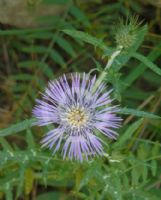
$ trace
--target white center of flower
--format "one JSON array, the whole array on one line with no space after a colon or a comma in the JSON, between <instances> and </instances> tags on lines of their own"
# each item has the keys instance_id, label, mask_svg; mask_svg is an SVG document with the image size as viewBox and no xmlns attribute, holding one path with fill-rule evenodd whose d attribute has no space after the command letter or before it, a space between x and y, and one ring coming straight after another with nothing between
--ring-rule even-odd
<instances>
[{"instance_id":1,"label":"white center of flower","mask_svg":"<svg viewBox=\"0 0 161 200\"><path fill-rule=\"evenodd\" d=\"M70 110L67 116L67 120L68 122L71 126L72 127L80 128L85 125L85 124L87 121L88 117L84 110L79 108L75 108L71 110Z\"/></svg>"}]
</instances>

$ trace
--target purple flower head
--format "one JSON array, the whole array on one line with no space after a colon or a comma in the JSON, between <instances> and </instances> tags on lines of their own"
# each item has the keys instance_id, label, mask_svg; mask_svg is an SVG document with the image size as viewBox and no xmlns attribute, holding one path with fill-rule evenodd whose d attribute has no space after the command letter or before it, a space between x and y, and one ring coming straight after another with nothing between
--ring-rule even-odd
<instances>
[{"instance_id":1,"label":"purple flower head","mask_svg":"<svg viewBox=\"0 0 161 200\"><path fill-rule=\"evenodd\" d=\"M43 95L42 100L37 100L37 104L33 110L33 114L37 119L36 125L42 126L51 124L56 126L46 134L42 141L42 146L46 146L50 149L53 149L53 153L57 152L61 148L62 150L63 158L68 157L72 160L73 159L81 161L85 158L87 159L91 156L98 155L102 156L104 152L103 153L102 139L96 134L100 133L112 139L116 139L117 135L114 129L120 127L121 118L115 114L118 110L118 106L111 106L111 102L113 101L110 97L111 90L107 92L106 89L106 85L102 82L96 89L95 85L96 81L96 76L90 79L90 76L84 73L82 74L74 73L76 74L64 75L57 80L50 82Z\"/></svg>"}]
</instances>

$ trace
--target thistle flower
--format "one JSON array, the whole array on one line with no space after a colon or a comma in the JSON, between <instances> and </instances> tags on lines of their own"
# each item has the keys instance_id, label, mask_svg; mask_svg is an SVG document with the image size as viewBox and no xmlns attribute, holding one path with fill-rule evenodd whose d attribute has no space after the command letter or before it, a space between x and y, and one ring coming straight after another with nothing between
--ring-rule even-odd
<instances>
[{"instance_id":1,"label":"thistle flower","mask_svg":"<svg viewBox=\"0 0 161 200\"><path fill-rule=\"evenodd\" d=\"M106 86L103 82L95 89L96 76L90 79L89 75L85 74L86 73L81 74L75 73L68 76L64 75L57 80L50 82L43 95L42 100L37 100L37 104L33 110L33 114L37 119L36 125L43 126L53 124L55 127L47 133L44 137L42 141L42 146L46 146L50 149L53 149L53 153L57 152L61 147L62 149L63 158L67 157L72 160L73 159L81 161L85 158L87 159L91 156L99 155L102 156L104 152L103 150L102 139L96 134L100 133L112 139L116 139L117 135L114 129L120 127L121 118L115 114L118 110L118 106L111 106L112 99L110 99L110 94L112 90L106 92Z\"/></svg>"}]
</instances>

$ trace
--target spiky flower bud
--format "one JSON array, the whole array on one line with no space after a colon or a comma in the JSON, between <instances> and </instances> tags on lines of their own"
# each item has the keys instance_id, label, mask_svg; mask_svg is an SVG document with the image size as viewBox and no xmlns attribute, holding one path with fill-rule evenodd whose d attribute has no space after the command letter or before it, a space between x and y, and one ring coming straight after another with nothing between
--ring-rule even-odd
<instances>
[{"instance_id":1,"label":"spiky flower bud","mask_svg":"<svg viewBox=\"0 0 161 200\"><path fill-rule=\"evenodd\" d=\"M138 17L134 16L136 17L128 17L125 22L123 19L119 20L119 24L115 30L116 31L115 36L115 38L117 46L120 46L124 48L125 49L127 49L131 47L135 44L137 39L137 35L139 28L141 24L142 23L138 22Z\"/></svg>"}]
</instances>

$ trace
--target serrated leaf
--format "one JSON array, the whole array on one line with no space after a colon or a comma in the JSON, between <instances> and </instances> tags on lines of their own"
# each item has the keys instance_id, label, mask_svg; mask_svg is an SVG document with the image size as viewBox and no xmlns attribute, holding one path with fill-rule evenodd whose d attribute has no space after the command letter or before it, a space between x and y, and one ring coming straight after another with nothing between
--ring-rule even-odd
<instances>
[{"instance_id":1,"label":"serrated leaf","mask_svg":"<svg viewBox=\"0 0 161 200\"><path fill-rule=\"evenodd\" d=\"M40 68L40 69L48 78L52 79L53 77L53 72L51 68L47 63L38 61L36 60L32 61L28 60L29 61L25 61L18 63L18 66L22 68L31 68L33 67L38 68L36 67ZM30 75L30 76L35 79L37 78ZM13 77L14 79L14 77L17 78L17 75ZM19 74L18 77L19 79ZM21 79L23 79L22 77ZM45 52L45 49L44 50Z\"/></svg>"},{"instance_id":2,"label":"serrated leaf","mask_svg":"<svg viewBox=\"0 0 161 200\"><path fill-rule=\"evenodd\" d=\"M37 33L48 30L52 30L54 28L49 27L51 28L41 28L27 29L19 29L5 30L0 30L0 35L6 35L4 36L13 35L19 35L20 36L28 34L37 32Z\"/></svg>"},{"instance_id":3,"label":"serrated leaf","mask_svg":"<svg viewBox=\"0 0 161 200\"><path fill-rule=\"evenodd\" d=\"M49 54L52 60L56 63L60 65L61 65L64 69L66 65L64 59L63 58L56 50L52 49L49 51Z\"/></svg>"},{"instance_id":4,"label":"serrated leaf","mask_svg":"<svg viewBox=\"0 0 161 200\"><path fill-rule=\"evenodd\" d=\"M25 194L28 195L30 194L33 188L34 178L34 173L32 169L30 168L29 168L25 170L25 176L24 180L25 188Z\"/></svg>"},{"instance_id":5,"label":"serrated leaf","mask_svg":"<svg viewBox=\"0 0 161 200\"><path fill-rule=\"evenodd\" d=\"M143 63L139 64L136 68L132 69L132 70L129 75L127 75L124 79L124 83L125 83L123 87L122 86L122 91L126 90L126 88L130 87L135 80L143 74L147 67L148 66L146 66ZM147 56L149 60L154 61L161 55L161 51L157 50L160 49L161 49L161 43L159 43L153 51L152 49L152 53L151 51L148 56Z\"/></svg>"},{"instance_id":6,"label":"serrated leaf","mask_svg":"<svg viewBox=\"0 0 161 200\"><path fill-rule=\"evenodd\" d=\"M85 26L90 26L90 23L88 19L84 13L82 12L84 11L82 11L77 7L73 5L73 6L70 7L69 11L77 20L78 21L82 22Z\"/></svg>"},{"instance_id":7,"label":"serrated leaf","mask_svg":"<svg viewBox=\"0 0 161 200\"><path fill-rule=\"evenodd\" d=\"M144 182L146 182L148 177L148 169L146 165L143 165L142 168L142 177Z\"/></svg>"},{"instance_id":8,"label":"serrated leaf","mask_svg":"<svg viewBox=\"0 0 161 200\"><path fill-rule=\"evenodd\" d=\"M33 135L30 129L27 129L26 139L28 146L29 149L32 150L30 149L35 149L35 143Z\"/></svg>"},{"instance_id":9,"label":"serrated leaf","mask_svg":"<svg viewBox=\"0 0 161 200\"><path fill-rule=\"evenodd\" d=\"M153 157L154 157L160 154L161 147L159 141L156 141L153 147L151 152L152 156Z\"/></svg>"},{"instance_id":10,"label":"serrated leaf","mask_svg":"<svg viewBox=\"0 0 161 200\"><path fill-rule=\"evenodd\" d=\"M22 68L31 68L35 66L36 64L37 66L37 61L35 60L28 60L26 61L22 61L18 63L18 66Z\"/></svg>"},{"instance_id":11,"label":"serrated leaf","mask_svg":"<svg viewBox=\"0 0 161 200\"><path fill-rule=\"evenodd\" d=\"M24 179L25 167L26 167L24 163L22 163L19 170L19 183L17 188L16 195L17 198L21 195L23 191Z\"/></svg>"},{"instance_id":12,"label":"serrated leaf","mask_svg":"<svg viewBox=\"0 0 161 200\"><path fill-rule=\"evenodd\" d=\"M133 109L129 108L120 108L119 112L117 112L121 114L130 115L128 114L133 115L139 117L148 118L155 119L159 119L157 120L161 119L161 117L152 113L150 113L143 111Z\"/></svg>"},{"instance_id":13,"label":"serrated leaf","mask_svg":"<svg viewBox=\"0 0 161 200\"><path fill-rule=\"evenodd\" d=\"M149 151L148 150L148 146L144 144L143 144L138 147L140 148L137 148L137 151L138 157L140 160L144 160L148 157Z\"/></svg>"},{"instance_id":14,"label":"serrated leaf","mask_svg":"<svg viewBox=\"0 0 161 200\"><path fill-rule=\"evenodd\" d=\"M6 200L13 200L13 196L12 187L10 183L6 183L5 197Z\"/></svg>"},{"instance_id":15,"label":"serrated leaf","mask_svg":"<svg viewBox=\"0 0 161 200\"><path fill-rule=\"evenodd\" d=\"M71 44L65 39L59 36L56 36L55 40L58 45L63 49L70 55L74 57L75 55L76 57L76 54Z\"/></svg>"},{"instance_id":16,"label":"serrated leaf","mask_svg":"<svg viewBox=\"0 0 161 200\"><path fill-rule=\"evenodd\" d=\"M27 119L16 124L14 124L7 128L0 130L0 134L1 138L2 136L6 136L17 133L21 131L26 130L28 128L33 126L33 124L36 120L33 118L29 119Z\"/></svg>"},{"instance_id":17,"label":"serrated leaf","mask_svg":"<svg viewBox=\"0 0 161 200\"><path fill-rule=\"evenodd\" d=\"M150 69L156 73L156 74L161 75L161 69L147 58L144 56L138 53L133 53L132 56L133 57L139 60L143 63Z\"/></svg>"},{"instance_id":18,"label":"serrated leaf","mask_svg":"<svg viewBox=\"0 0 161 200\"><path fill-rule=\"evenodd\" d=\"M52 39L54 34L51 32L43 31L41 32L35 32L28 35L27 36L28 38L37 39Z\"/></svg>"},{"instance_id":19,"label":"serrated leaf","mask_svg":"<svg viewBox=\"0 0 161 200\"><path fill-rule=\"evenodd\" d=\"M114 145L114 148L118 147L122 147L124 146L126 147L125 143L129 140L138 128L139 128L143 121L143 119L140 119L128 127L126 131L124 132L126 133L121 134L123 135L119 137L117 141Z\"/></svg>"},{"instance_id":20,"label":"serrated leaf","mask_svg":"<svg viewBox=\"0 0 161 200\"><path fill-rule=\"evenodd\" d=\"M47 63L43 62L37 62L37 65L41 70L49 79L53 79L54 75L52 69Z\"/></svg>"},{"instance_id":21,"label":"serrated leaf","mask_svg":"<svg viewBox=\"0 0 161 200\"><path fill-rule=\"evenodd\" d=\"M18 81L29 81L34 78L33 77L31 74L29 74L25 73L21 73L19 74L10 76L11 79Z\"/></svg>"},{"instance_id":22,"label":"serrated leaf","mask_svg":"<svg viewBox=\"0 0 161 200\"><path fill-rule=\"evenodd\" d=\"M102 39L98 39L95 37L94 37L87 33L81 31L73 30L66 29L62 30L63 32L71 36L71 37L76 38L88 43L94 45L92 46L98 47L104 50L107 50L108 49L106 45L103 43Z\"/></svg>"},{"instance_id":23,"label":"serrated leaf","mask_svg":"<svg viewBox=\"0 0 161 200\"><path fill-rule=\"evenodd\" d=\"M140 175L140 171L137 171L139 170L135 167L134 167L131 172L132 182L133 187L134 186L138 185Z\"/></svg>"},{"instance_id":24,"label":"serrated leaf","mask_svg":"<svg viewBox=\"0 0 161 200\"><path fill-rule=\"evenodd\" d=\"M47 52L48 49L46 47L38 45L34 45L32 46L22 46L21 49L23 52L30 53L42 53L40 54Z\"/></svg>"},{"instance_id":25,"label":"serrated leaf","mask_svg":"<svg viewBox=\"0 0 161 200\"><path fill-rule=\"evenodd\" d=\"M7 150L11 152L13 151L13 149L9 143L6 139L1 137L0 139L0 143L3 148L3 149L7 151Z\"/></svg>"},{"instance_id":26,"label":"serrated leaf","mask_svg":"<svg viewBox=\"0 0 161 200\"><path fill-rule=\"evenodd\" d=\"M151 163L151 168L152 176L156 176L157 172L157 161L156 160L152 160Z\"/></svg>"}]
</instances>

